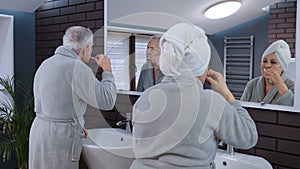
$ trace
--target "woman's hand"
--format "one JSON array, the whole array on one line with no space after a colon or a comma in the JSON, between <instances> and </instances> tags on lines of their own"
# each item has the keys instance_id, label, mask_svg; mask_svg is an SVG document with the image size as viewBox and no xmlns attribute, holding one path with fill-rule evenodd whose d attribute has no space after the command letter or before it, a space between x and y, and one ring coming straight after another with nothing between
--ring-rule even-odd
<instances>
[{"instance_id":1,"label":"woman's hand","mask_svg":"<svg viewBox=\"0 0 300 169\"><path fill-rule=\"evenodd\" d=\"M103 70L103 72L112 72L110 60L106 55L100 54L98 55L97 55L93 58L100 68L101 67Z\"/></svg>"},{"instance_id":2,"label":"woman's hand","mask_svg":"<svg viewBox=\"0 0 300 169\"><path fill-rule=\"evenodd\" d=\"M227 101L231 103L231 102L235 101L235 99L233 95L227 86L224 80L222 75L220 73L213 70L209 70L207 74L206 80L212 87L214 89L224 97Z\"/></svg>"},{"instance_id":3,"label":"woman's hand","mask_svg":"<svg viewBox=\"0 0 300 169\"><path fill-rule=\"evenodd\" d=\"M276 87L278 91L281 96L285 94L288 90L287 86L286 85L282 79L280 73L278 71L270 69L264 69L264 76L267 81L267 83L268 83L275 86Z\"/></svg>"}]
</instances>

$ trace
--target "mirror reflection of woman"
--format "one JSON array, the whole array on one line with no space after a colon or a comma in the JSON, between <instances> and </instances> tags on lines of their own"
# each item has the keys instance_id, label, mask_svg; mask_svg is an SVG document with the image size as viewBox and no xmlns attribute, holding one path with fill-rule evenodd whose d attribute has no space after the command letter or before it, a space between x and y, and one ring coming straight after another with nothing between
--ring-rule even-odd
<instances>
[{"instance_id":1,"label":"mirror reflection of woman","mask_svg":"<svg viewBox=\"0 0 300 169\"><path fill-rule=\"evenodd\" d=\"M261 66L261 70L262 76L252 79L246 86L243 94L240 100L244 101L259 102L263 103L293 106L294 98L294 81L287 76L285 72L287 71L290 61L290 50L288 44L283 40L277 40L268 47L263 54L262 59Z\"/></svg>"}]
</instances>

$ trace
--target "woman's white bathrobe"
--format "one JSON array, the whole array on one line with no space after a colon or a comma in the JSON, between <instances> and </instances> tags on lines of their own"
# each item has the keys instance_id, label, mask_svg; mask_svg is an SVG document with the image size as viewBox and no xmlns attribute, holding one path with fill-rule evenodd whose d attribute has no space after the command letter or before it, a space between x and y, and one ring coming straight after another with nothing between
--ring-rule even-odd
<instances>
[{"instance_id":1,"label":"woman's white bathrobe","mask_svg":"<svg viewBox=\"0 0 300 169\"><path fill-rule=\"evenodd\" d=\"M102 82L98 81L90 68L80 60L78 55L73 51L65 47L61 46L55 50L55 55L44 61L39 68L36 73L34 81L34 93L36 117L32 125L30 133L29 150L29 169L74 169L78 168L78 163L82 147L82 129L84 125L84 121L83 116L85 112L87 104L99 109L109 110L113 108L116 100L116 88L113 75L109 72L104 72L102 76Z\"/></svg>"},{"instance_id":2,"label":"woman's white bathrobe","mask_svg":"<svg viewBox=\"0 0 300 169\"><path fill-rule=\"evenodd\" d=\"M255 124L245 109L236 101L230 104L219 94L211 90L204 90L201 82L194 77L182 76L174 76L176 77L165 76L161 83L146 90L137 101L134 106L133 113L133 119L134 153L137 159L134 160L130 169L209 169L214 168L214 160L218 145L218 139L222 140L226 143L232 145L237 148L247 149L253 147L257 141L257 132Z\"/></svg>"},{"instance_id":3,"label":"woman's white bathrobe","mask_svg":"<svg viewBox=\"0 0 300 169\"><path fill-rule=\"evenodd\" d=\"M274 85L266 95L265 92L265 80L263 76L257 77L248 82L243 93L243 94L240 99L242 101L258 102L258 103L262 102L266 104L276 104L280 105L293 106L294 102L294 81L289 78L283 73L281 76L288 89L288 92L287 92L282 96L279 94L277 89Z\"/></svg>"}]
</instances>

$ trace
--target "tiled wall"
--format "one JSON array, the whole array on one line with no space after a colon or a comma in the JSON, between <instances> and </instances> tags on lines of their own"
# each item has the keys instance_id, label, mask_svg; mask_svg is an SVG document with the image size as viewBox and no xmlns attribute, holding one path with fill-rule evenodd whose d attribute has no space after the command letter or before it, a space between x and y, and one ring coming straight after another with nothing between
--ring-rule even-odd
<instances>
[{"instance_id":1,"label":"tiled wall","mask_svg":"<svg viewBox=\"0 0 300 169\"><path fill-rule=\"evenodd\" d=\"M78 25L90 28L94 33L98 30L102 28L104 24L104 0L54 0L52 1L46 2L35 12L36 18L36 68L47 58L52 55L57 47L62 44L62 37L65 31L69 26ZM98 52L103 54L103 50Z\"/></svg>"},{"instance_id":2,"label":"tiled wall","mask_svg":"<svg viewBox=\"0 0 300 169\"><path fill-rule=\"evenodd\" d=\"M296 23L296 16L297 0L284 0L282 1L271 6L270 5L269 26L269 43L271 43L278 39L284 39L289 45L291 49L291 54L293 58L295 53Z\"/></svg>"}]
</instances>

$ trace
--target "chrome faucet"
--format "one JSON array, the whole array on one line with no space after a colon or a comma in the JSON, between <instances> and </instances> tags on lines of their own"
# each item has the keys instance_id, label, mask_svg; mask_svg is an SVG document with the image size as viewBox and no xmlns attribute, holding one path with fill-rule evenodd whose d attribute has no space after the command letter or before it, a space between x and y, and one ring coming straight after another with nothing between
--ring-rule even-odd
<instances>
[{"instance_id":1,"label":"chrome faucet","mask_svg":"<svg viewBox=\"0 0 300 169\"><path fill-rule=\"evenodd\" d=\"M234 155L234 149L232 145L228 145L227 143L227 148L226 153L232 156Z\"/></svg>"},{"instance_id":2,"label":"chrome faucet","mask_svg":"<svg viewBox=\"0 0 300 169\"><path fill-rule=\"evenodd\" d=\"M129 133L131 133L131 125L130 127L131 119L131 113L126 113L126 120L122 120L116 123L117 126L122 126L120 125L126 124L126 126L125 130Z\"/></svg>"},{"instance_id":3,"label":"chrome faucet","mask_svg":"<svg viewBox=\"0 0 300 169\"><path fill-rule=\"evenodd\" d=\"M232 145L227 144L226 153L229 155L233 156L234 154L234 149ZM220 146L224 146L225 143L222 141L220 141L218 145Z\"/></svg>"}]
</instances>

